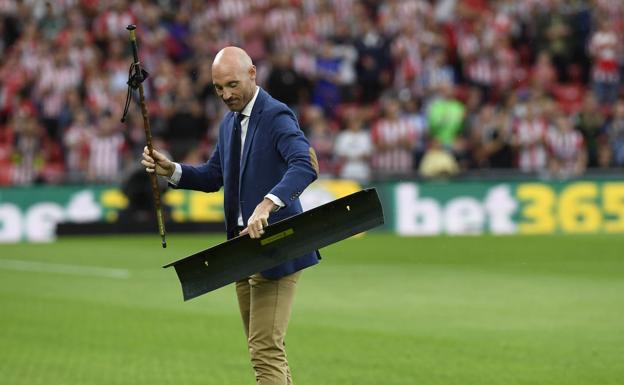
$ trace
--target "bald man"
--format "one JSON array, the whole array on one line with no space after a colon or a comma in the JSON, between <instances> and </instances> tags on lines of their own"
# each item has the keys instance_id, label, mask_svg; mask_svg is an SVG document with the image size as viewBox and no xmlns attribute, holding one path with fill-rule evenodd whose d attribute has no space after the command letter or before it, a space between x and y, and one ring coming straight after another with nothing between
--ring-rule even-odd
<instances>
[{"instance_id":1,"label":"bald man","mask_svg":"<svg viewBox=\"0 0 624 385\"><path fill-rule=\"evenodd\" d=\"M209 192L217 192L223 185L224 197L225 225L228 239L241 234L256 239L261 238L267 225L302 212L299 196L308 185L318 177L318 166L314 152L298 125L296 117L286 105L274 99L265 91L256 85L256 69L246 51L236 47L226 47L216 55L212 68L213 84L217 94L231 111L223 118L219 128L219 137L213 153L207 163L197 166L174 163L156 150L152 159L145 149L142 162L148 172L166 177L174 187ZM293 384L286 356L284 341L291 313L296 285L303 269L319 262L319 252L313 252L268 270L260 272L236 283L236 291L252 364L258 385L280 385Z\"/></svg>"}]
</instances>

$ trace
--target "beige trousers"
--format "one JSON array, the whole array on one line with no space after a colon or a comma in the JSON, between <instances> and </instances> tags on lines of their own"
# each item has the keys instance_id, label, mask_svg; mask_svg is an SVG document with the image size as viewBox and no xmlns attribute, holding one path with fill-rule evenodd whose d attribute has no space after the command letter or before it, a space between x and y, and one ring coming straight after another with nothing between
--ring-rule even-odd
<instances>
[{"instance_id":1,"label":"beige trousers","mask_svg":"<svg viewBox=\"0 0 624 385\"><path fill-rule=\"evenodd\" d=\"M292 379L287 360L284 341L290 317L295 294L296 284L301 274L300 271L277 280L271 280L264 278L261 274L256 274L247 279L236 282L236 290L245 333L247 337L248 347L252 364L258 385L292 385Z\"/></svg>"}]
</instances>

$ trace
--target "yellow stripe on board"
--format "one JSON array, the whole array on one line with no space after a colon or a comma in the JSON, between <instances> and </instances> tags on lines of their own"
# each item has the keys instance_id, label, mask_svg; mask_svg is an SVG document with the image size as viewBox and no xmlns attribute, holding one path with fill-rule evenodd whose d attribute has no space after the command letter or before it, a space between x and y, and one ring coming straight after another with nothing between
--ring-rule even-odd
<instances>
[{"instance_id":1,"label":"yellow stripe on board","mask_svg":"<svg viewBox=\"0 0 624 385\"><path fill-rule=\"evenodd\" d=\"M294 234L294 230L291 228L286 230L279 233L273 235L267 238L261 240L261 245L264 246Z\"/></svg>"}]
</instances>

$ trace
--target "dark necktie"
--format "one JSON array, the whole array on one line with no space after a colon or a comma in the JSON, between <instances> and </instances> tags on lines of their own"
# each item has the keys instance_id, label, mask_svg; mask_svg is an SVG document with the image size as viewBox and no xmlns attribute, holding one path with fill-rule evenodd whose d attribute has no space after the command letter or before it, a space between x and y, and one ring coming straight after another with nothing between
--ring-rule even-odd
<instances>
[{"instance_id":1,"label":"dark necktie","mask_svg":"<svg viewBox=\"0 0 624 385\"><path fill-rule=\"evenodd\" d=\"M234 119L234 124L229 155L229 168L228 172L229 178L229 182L225 187L225 193L228 198L229 205L226 219L228 223L228 232L231 237L237 235L235 231L238 224L238 217L240 204L239 199L239 184L240 174L241 152L241 123L244 116L242 113L237 113Z\"/></svg>"}]
</instances>

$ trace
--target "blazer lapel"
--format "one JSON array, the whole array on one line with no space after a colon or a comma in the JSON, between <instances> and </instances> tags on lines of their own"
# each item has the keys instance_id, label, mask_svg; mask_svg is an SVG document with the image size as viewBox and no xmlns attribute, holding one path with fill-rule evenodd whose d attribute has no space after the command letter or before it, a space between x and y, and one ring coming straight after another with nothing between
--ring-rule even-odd
<instances>
[{"instance_id":1,"label":"blazer lapel","mask_svg":"<svg viewBox=\"0 0 624 385\"><path fill-rule=\"evenodd\" d=\"M243 149L241 168L241 179L245 171L250 150L257 128L259 121L260 121L266 97L264 90L260 89L257 97L250 117L244 144Z\"/></svg>"}]
</instances>

